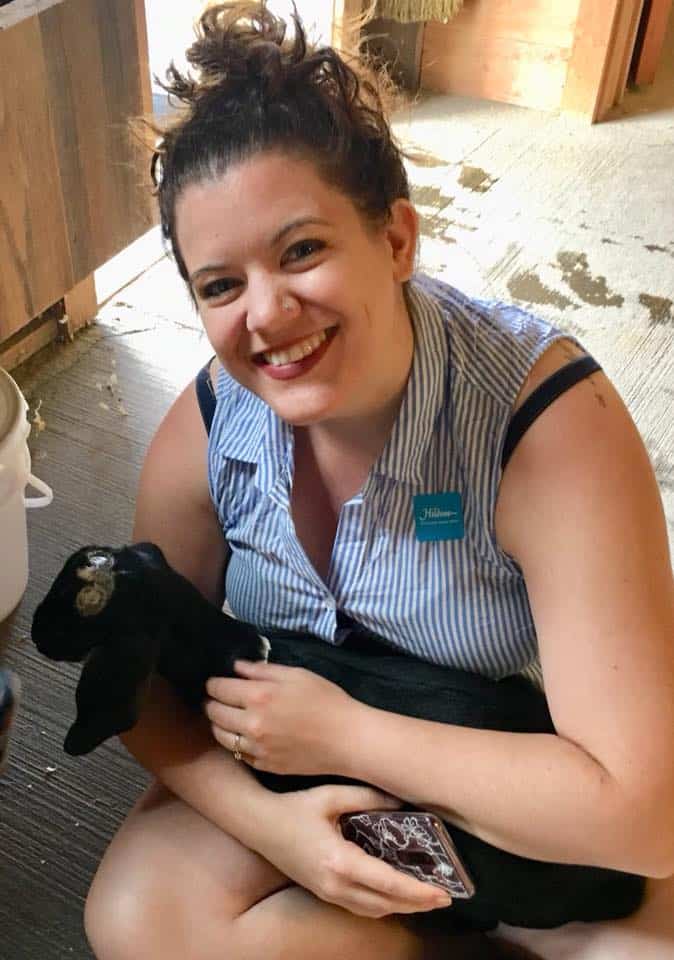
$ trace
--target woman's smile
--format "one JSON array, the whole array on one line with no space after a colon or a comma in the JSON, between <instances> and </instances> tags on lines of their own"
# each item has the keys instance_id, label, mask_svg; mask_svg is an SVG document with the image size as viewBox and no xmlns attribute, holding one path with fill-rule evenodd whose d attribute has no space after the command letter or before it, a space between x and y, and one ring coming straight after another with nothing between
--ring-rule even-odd
<instances>
[{"instance_id":1,"label":"woman's smile","mask_svg":"<svg viewBox=\"0 0 674 960\"><path fill-rule=\"evenodd\" d=\"M327 351L337 330L336 326L316 333L283 349L277 349L254 355L254 362L262 372L273 379L282 380L293 379L306 373L320 361Z\"/></svg>"},{"instance_id":2,"label":"woman's smile","mask_svg":"<svg viewBox=\"0 0 674 960\"><path fill-rule=\"evenodd\" d=\"M360 428L365 416L374 415L400 401L413 356L413 334L400 283L407 278L407 267L397 264L398 235L404 235L402 203L395 207L389 223L375 227L365 221L350 199L323 180L309 162L273 152L235 164L222 177L192 183L183 190L176 205L177 230L186 266L208 337L228 374L270 406L279 417L294 426L348 421Z\"/></svg>"}]
</instances>

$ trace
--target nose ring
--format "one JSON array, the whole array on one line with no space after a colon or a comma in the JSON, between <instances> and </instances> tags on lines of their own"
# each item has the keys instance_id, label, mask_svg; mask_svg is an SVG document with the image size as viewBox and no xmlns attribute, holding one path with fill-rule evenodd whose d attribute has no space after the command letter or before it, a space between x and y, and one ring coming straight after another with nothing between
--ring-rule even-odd
<instances>
[{"instance_id":1,"label":"nose ring","mask_svg":"<svg viewBox=\"0 0 674 960\"><path fill-rule=\"evenodd\" d=\"M282 309L287 312L293 311L294 307L294 301L289 297L284 297L282 301Z\"/></svg>"}]
</instances>

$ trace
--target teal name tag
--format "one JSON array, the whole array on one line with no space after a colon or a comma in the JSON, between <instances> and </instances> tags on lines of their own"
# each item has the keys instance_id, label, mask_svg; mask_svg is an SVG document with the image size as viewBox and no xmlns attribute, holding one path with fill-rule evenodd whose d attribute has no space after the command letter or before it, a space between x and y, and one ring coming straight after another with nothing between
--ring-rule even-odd
<instances>
[{"instance_id":1,"label":"teal name tag","mask_svg":"<svg viewBox=\"0 0 674 960\"><path fill-rule=\"evenodd\" d=\"M417 539L422 542L460 539L464 538L464 521L461 494L457 492L446 492L429 495L417 495L413 497L414 513Z\"/></svg>"}]
</instances>

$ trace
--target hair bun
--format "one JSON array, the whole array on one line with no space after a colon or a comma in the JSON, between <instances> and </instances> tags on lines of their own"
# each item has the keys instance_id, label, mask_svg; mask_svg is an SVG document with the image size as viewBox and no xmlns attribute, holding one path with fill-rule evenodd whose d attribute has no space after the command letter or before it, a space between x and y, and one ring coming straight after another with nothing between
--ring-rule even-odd
<instances>
[{"instance_id":1,"label":"hair bun","mask_svg":"<svg viewBox=\"0 0 674 960\"><path fill-rule=\"evenodd\" d=\"M181 99L194 100L203 92L215 86L231 89L232 94L244 86L261 88L270 93L278 93L283 87L290 66L305 56L304 44L286 45L286 25L284 21L270 13L262 3L246 1L237 3L218 3L207 8L202 14L195 27L196 39L186 54L187 60L198 73L199 79L191 84L188 92L184 88L177 94Z\"/></svg>"}]
</instances>

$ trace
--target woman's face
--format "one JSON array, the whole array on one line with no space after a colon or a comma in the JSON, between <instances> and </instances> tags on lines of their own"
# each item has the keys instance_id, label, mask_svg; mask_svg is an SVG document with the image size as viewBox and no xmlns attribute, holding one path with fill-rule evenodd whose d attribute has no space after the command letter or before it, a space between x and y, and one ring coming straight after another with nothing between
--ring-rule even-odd
<instances>
[{"instance_id":1,"label":"woman's face","mask_svg":"<svg viewBox=\"0 0 674 960\"><path fill-rule=\"evenodd\" d=\"M269 404L280 417L297 426L375 413L401 391L411 361L413 338L400 284L412 274L417 218L408 201L395 201L391 223L377 231L367 229L349 198L325 183L310 163L275 152L261 155L233 167L222 178L188 186L178 198L176 209L176 235L207 335L223 366L240 383Z\"/></svg>"}]
</instances>

